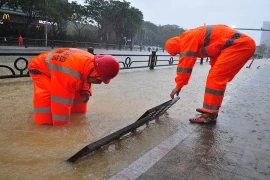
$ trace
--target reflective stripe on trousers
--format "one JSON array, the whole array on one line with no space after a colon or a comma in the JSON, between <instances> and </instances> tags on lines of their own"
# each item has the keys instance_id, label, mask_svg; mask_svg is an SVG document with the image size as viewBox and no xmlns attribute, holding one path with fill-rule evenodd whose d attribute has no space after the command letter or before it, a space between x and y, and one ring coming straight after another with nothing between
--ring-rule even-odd
<instances>
[{"instance_id":1,"label":"reflective stripe on trousers","mask_svg":"<svg viewBox=\"0 0 270 180\"><path fill-rule=\"evenodd\" d=\"M225 89L223 90L214 90L216 89L205 88L205 99L203 104L203 108L205 108L209 110L216 111L218 111L221 105L222 100L223 100ZM207 100L209 99L210 101Z\"/></svg>"}]
</instances>

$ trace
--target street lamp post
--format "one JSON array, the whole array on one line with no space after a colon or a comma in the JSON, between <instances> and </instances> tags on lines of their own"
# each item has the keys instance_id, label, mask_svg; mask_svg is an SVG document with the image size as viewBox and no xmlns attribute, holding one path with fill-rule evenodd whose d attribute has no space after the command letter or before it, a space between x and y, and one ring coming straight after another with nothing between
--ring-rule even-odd
<instances>
[{"instance_id":1,"label":"street lamp post","mask_svg":"<svg viewBox=\"0 0 270 180\"><path fill-rule=\"evenodd\" d=\"M126 44L127 42L126 37L123 37L124 41L125 41L125 45L124 47L126 50Z\"/></svg>"},{"instance_id":2,"label":"street lamp post","mask_svg":"<svg viewBox=\"0 0 270 180\"><path fill-rule=\"evenodd\" d=\"M48 24L47 26L48 22L48 1L46 0L45 4L46 2L46 18L45 31L45 45L47 48L47 32L48 26L47 28Z\"/></svg>"},{"instance_id":3,"label":"street lamp post","mask_svg":"<svg viewBox=\"0 0 270 180\"><path fill-rule=\"evenodd\" d=\"M46 18L45 31L45 45L47 48L47 18Z\"/></svg>"}]
</instances>

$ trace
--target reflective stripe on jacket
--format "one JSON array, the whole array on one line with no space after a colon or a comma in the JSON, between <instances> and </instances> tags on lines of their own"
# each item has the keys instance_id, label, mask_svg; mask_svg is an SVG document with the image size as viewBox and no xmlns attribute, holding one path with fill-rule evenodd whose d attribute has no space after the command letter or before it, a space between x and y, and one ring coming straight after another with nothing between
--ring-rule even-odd
<instances>
[{"instance_id":1,"label":"reflective stripe on jacket","mask_svg":"<svg viewBox=\"0 0 270 180\"><path fill-rule=\"evenodd\" d=\"M89 85L87 82L87 77L90 71L94 65L93 66L94 55L82 50L74 48L61 48L57 49L43 53L31 59L28 66L29 69L35 69L43 73L43 74L52 78L57 78L59 83L70 92L74 92L78 90L89 90Z\"/></svg>"},{"instance_id":2,"label":"reflective stripe on jacket","mask_svg":"<svg viewBox=\"0 0 270 180\"><path fill-rule=\"evenodd\" d=\"M225 25L207 25L197 28L188 30L181 34L180 36L176 37L176 41L179 42L180 57L177 68L177 75L175 79L177 84L177 88L181 89L185 85L187 85L191 75L193 67L196 61L197 57L217 57L221 52L223 50L233 45L235 40L240 38L242 34L235 30Z\"/></svg>"}]
</instances>

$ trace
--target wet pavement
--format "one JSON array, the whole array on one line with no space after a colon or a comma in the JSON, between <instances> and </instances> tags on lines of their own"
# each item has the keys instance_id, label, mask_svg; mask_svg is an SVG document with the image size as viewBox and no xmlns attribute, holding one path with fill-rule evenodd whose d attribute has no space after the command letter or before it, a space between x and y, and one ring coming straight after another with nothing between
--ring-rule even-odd
<instances>
[{"instance_id":1,"label":"wet pavement","mask_svg":"<svg viewBox=\"0 0 270 180\"><path fill-rule=\"evenodd\" d=\"M270 145L269 141L270 133L270 95L269 91L270 85L270 60L255 60L250 69L243 68L233 81L229 83L218 119L217 125L193 125L187 119L196 115L195 108L202 106L205 79L210 67L206 63L202 65L196 63L188 86L184 87L179 95L181 99L168 110L168 114L157 119L118 140L79 160L74 164L67 163L66 160L86 145L118 130L136 121L145 111L170 99L169 95L174 86L176 67L160 67L150 70L148 68L127 70L121 70L118 76L108 85L99 85L93 86L93 95L88 103L88 112L84 114L72 114L70 124L62 127L42 126L33 123L33 109L32 105L33 85L30 78L0 79L0 139L1 143L0 150L0 179L7 179L108 179L260 179L270 179Z\"/></svg>"},{"instance_id":2,"label":"wet pavement","mask_svg":"<svg viewBox=\"0 0 270 180\"><path fill-rule=\"evenodd\" d=\"M191 131L187 131L186 128L182 128L172 136L147 153L142 157L109 179L111 180L122 179L152 180L158 180L171 179L169 180L190 179L198 180L235 179L239 180L246 179L258 179L263 180L270 179L270 101L270 70L270 63L264 60L259 60L249 69L243 68L240 77L246 70L253 74L246 74L249 79L237 79L233 82L239 84L234 87L230 84L225 96L222 108L216 125L199 125L189 124L193 127Z\"/></svg>"}]
</instances>

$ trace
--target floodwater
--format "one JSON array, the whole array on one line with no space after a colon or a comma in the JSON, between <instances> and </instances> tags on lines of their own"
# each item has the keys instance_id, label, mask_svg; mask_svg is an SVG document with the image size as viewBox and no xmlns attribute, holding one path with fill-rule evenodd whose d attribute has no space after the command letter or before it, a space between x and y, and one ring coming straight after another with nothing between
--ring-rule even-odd
<instances>
[{"instance_id":1,"label":"floodwater","mask_svg":"<svg viewBox=\"0 0 270 180\"><path fill-rule=\"evenodd\" d=\"M80 159L73 164L66 161L70 157L87 145L120 129L135 122L145 111L170 99L169 95L174 86L174 80L176 67L160 67L150 71L148 68L128 70L121 70L118 76L107 85L93 85L93 94L88 103L88 111L84 114L72 114L70 124L64 126L56 127L45 125L38 125L33 123L33 109L32 105L33 89L33 84L30 78L4 79L0 80L0 121L1 125L0 130L0 139L1 143L0 150L1 157L0 164L0 175L1 179L88 179L95 180L106 179L112 176L139 158L144 154L182 128L193 130L195 126L189 126L187 119L194 114L195 107L201 107L204 89L205 79L210 67L206 64L200 65L197 63L194 68L193 73L189 85L184 88L181 93L180 100L168 110L168 115L164 116L152 121L147 125L138 128L136 132L130 133L108 145ZM239 74L234 81L244 80L252 74L244 68ZM233 83L228 83L228 89L233 89L237 87ZM228 101L230 97L229 95L225 97L224 101ZM255 67L257 62L253 62Z\"/></svg>"}]
</instances>

